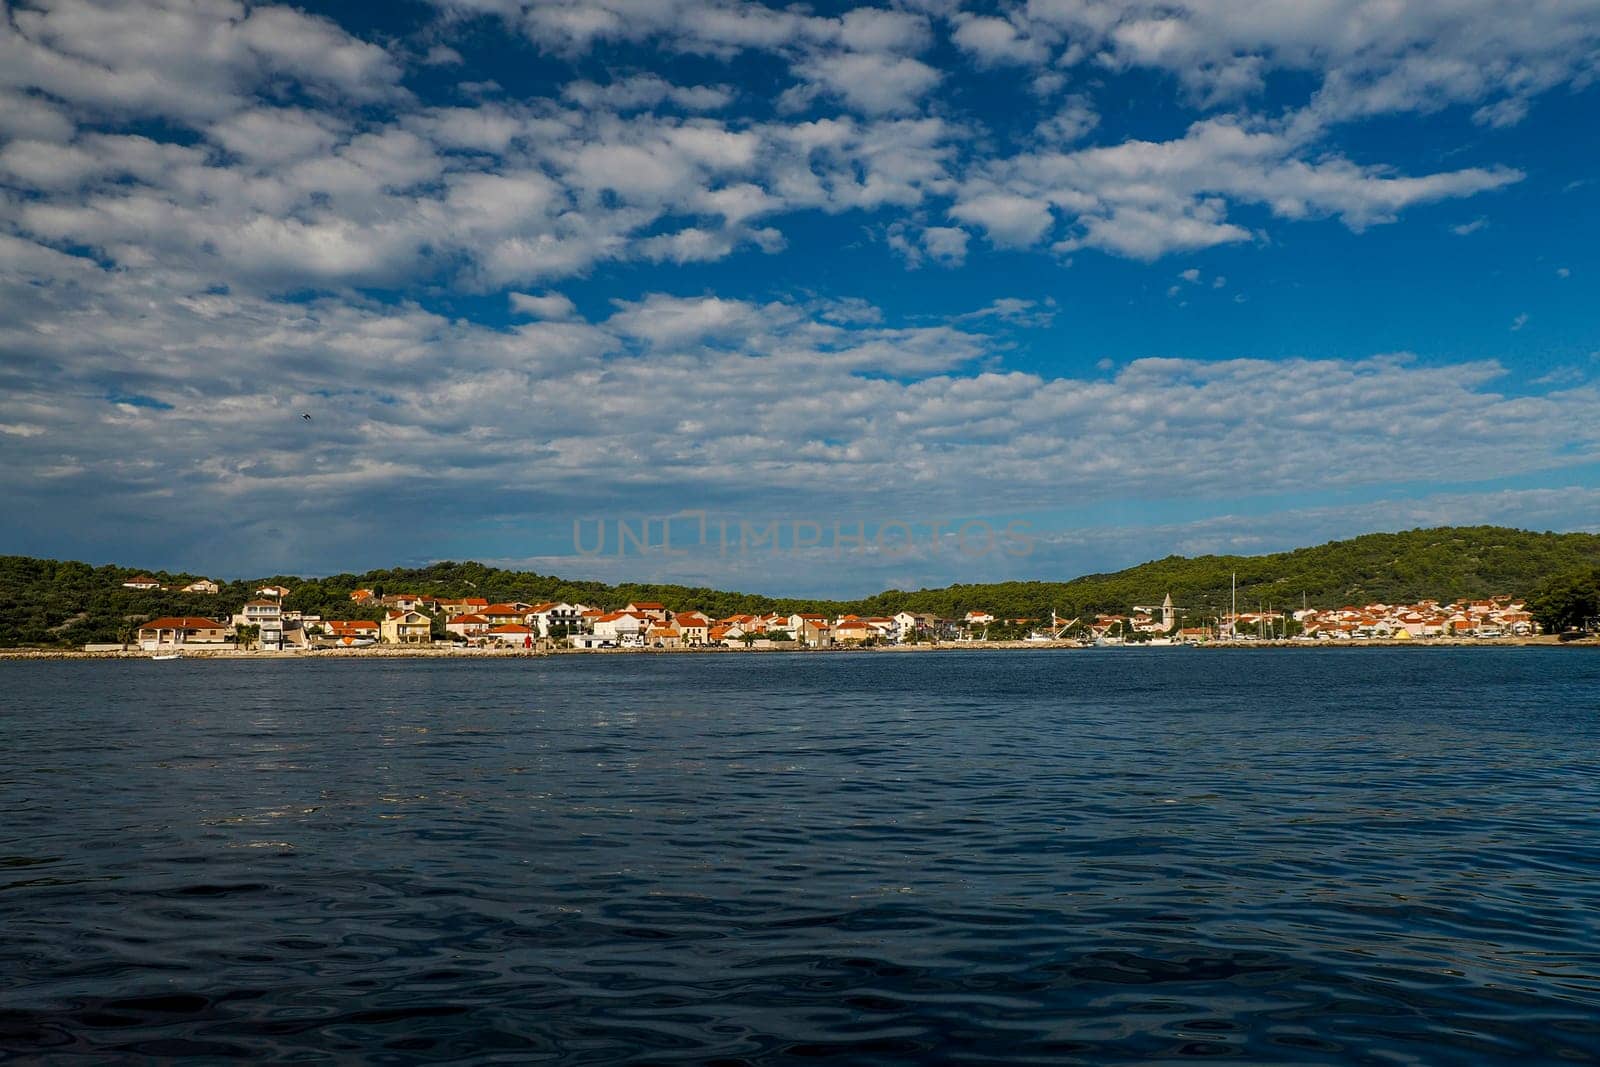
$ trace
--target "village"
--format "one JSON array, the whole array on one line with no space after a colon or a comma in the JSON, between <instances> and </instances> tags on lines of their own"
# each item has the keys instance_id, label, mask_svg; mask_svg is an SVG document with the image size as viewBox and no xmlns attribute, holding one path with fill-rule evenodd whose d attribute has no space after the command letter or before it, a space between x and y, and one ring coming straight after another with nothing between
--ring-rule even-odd
<instances>
[{"instance_id":1,"label":"village","mask_svg":"<svg viewBox=\"0 0 1600 1067\"><path fill-rule=\"evenodd\" d=\"M135 640L140 651L228 649L271 652L374 648L552 651L557 650L812 649L954 644L1106 646L1133 645L1159 646L1272 642L1456 642L1534 637L1540 629L1522 599L1507 595L1449 603L1428 600L1402 605L1374 604L1328 609L1233 611L1195 619L1177 609L1169 593L1159 606L1134 606L1129 613L1067 618L1001 618L980 609L952 619L906 610L890 616L827 615L810 613L736 614L716 619L696 610L670 610L660 602L638 601L610 608L563 602L495 602L483 597L449 598L358 589L348 594L353 605L373 615L365 619L328 619L284 607L290 588L266 584L232 614L215 617L167 616L139 624ZM220 587L205 578L183 587L180 592L217 595ZM122 584L133 590L162 590L155 580L141 575ZM94 645L87 651L114 651L121 645Z\"/></svg>"}]
</instances>

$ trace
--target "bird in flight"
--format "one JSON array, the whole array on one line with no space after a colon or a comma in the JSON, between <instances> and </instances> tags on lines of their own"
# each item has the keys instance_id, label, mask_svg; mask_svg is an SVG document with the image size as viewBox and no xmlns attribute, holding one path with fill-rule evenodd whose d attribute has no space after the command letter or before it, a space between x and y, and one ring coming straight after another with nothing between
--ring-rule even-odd
<instances>
[{"instance_id":1,"label":"bird in flight","mask_svg":"<svg viewBox=\"0 0 1600 1067\"><path fill-rule=\"evenodd\" d=\"M301 416L303 420L308 421L312 421L312 416L308 413L302 413Z\"/></svg>"}]
</instances>

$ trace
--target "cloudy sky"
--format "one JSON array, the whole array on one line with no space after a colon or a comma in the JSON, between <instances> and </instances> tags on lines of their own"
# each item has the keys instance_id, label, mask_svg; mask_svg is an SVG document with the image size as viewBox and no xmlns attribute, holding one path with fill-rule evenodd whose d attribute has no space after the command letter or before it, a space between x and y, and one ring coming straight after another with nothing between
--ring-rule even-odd
<instances>
[{"instance_id":1,"label":"cloudy sky","mask_svg":"<svg viewBox=\"0 0 1600 1067\"><path fill-rule=\"evenodd\" d=\"M0 551L236 576L476 558L573 576L703 581L765 591L842 594L1007 577L1061 578L1175 552L1274 550L1356 533L1456 521L1600 529L1600 0L1033 0L977 6L950 0L784 7L747 0L394 0L285 6L210 0L0 0Z\"/></svg>"}]
</instances>

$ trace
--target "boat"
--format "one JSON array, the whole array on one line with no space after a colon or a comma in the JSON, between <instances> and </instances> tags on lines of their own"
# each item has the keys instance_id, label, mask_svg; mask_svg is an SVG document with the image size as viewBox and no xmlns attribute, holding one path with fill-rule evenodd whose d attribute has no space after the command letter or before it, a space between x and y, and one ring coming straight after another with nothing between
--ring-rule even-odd
<instances>
[{"instance_id":1,"label":"boat","mask_svg":"<svg viewBox=\"0 0 1600 1067\"><path fill-rule=\"evenodd\" d=\"M182 654L180 650L166 653L156 653L151 656L151 660L161 661L182 659Z\"/></svg>"}]
</instances>

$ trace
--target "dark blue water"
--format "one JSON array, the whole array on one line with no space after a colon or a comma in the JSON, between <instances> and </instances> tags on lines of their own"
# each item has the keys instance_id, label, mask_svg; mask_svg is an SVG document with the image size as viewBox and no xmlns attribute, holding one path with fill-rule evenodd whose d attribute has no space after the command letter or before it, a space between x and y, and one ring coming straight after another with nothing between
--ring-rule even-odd
<instances>
[{"instance_id":1,"label":"dark blue water","mask_svg":"<svg viewBox=\"0 0 1600 1067\"><path fill-rule=\"evenodd\" d=\"M2 663L0 678L0 1052L64 1060L179 1056L550 1062L772 1062L834 1056L853 1062L1145 1062L1211 1056L1258 1062L1529 1062L1600 1059L1600 656L1582 650L1421 649L567 657L543 660Z\"/></svg>"}]
</instances>

